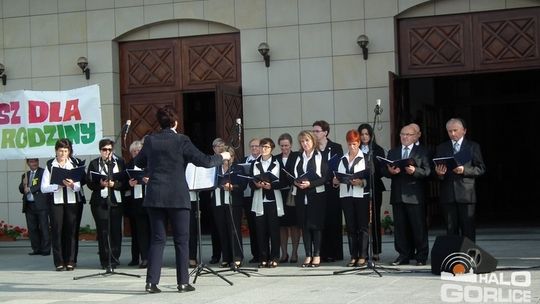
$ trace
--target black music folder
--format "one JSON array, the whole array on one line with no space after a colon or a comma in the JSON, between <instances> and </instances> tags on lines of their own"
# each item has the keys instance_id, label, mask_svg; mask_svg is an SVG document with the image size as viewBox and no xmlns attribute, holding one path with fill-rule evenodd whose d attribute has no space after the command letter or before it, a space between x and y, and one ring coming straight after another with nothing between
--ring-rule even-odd
<instances>
[{"instance_id":1,"label":"black music folder","mask_svg":"<svg viewBox=\"0 0 540 304\"><path fill-rule=\"evenodd\" d=\"M363 171L356 172L352 174L346 173L342 173L335 171L334 172L334 176L338 179L340 183L347 184L351 184L351 180L356 179L365 179L369 176L368 171L369 170L361 170Z\"/></svg>"},{"instance_id":2,"label":"black music folder","mask_svg":"<svg viewBox=\"0 0 540 304\"><path fill-rule=\"evenodd\" d=\"M282 167L283 172L284 172L291 178L296 182L308 181L312 181L320 178L320 176L316 174L316 173L312 171L308 171L298 177L296 177L292 174L283 168Z\"/></svg>"},{"instance_id":3,"label":"black music folder","mask_svg":"<svg viewBox=\"0 0 540 304\"><path fill-rule=\"evenodd\" d=\"M63 185L63 179L70 179L74 182L79 182L84 178L85 174L85 166L82 166L71 169L66 169L52 166L51 169L50 184Z\"/></svg>"},{"instance_id":4,"label":"black music folder","mask_svg":"<svg viewBox=\"0 0 540 304\"><path fill-rule=\"evenodd\" d=\"M105 174L99 173L101 172L90 171L90 176L92 181L108 180L109 179L107 175ZM122 179L127 175L123 172L117 172L112 174L112 179L110 180L118 180Z\"/></svg>"},{"instance_id":5,"label":"black music folder","mask_svg":"<svg viewBox=\"0 0 540 304\"><path fill-rule=\"evenodd\" d=\"M446 165L447 169L448 170L452 171L451 170L468 162L472 159L472 156L469 150L463 149L457 153L452 156L444 157L433 158L434 165L438 165L442 164Z\"/></svg>"},{"instance_id":6,"label":"black music folder","mask_svg":"<svg viewBox=\"0 0 540 304\"><path fill-rule=\"evenodd\" d=\"M387 164L391 166L398 167L403 170L406 166L412 165L410 166L417 166L416 161L412 158L401 159L395 160L390 160L386 158L378 156L375 157L383 164L385 165Z\"/></svg>"},{"instance_id":7,"label":"black music folder","mask_svg":"<svg viewBox=\"0 0 540 304\"><path fill-rule=\"evenodd\" d=\"M136 169L127 169L125 170L127 174L129 179L133 179L137 180L138 183L141 184L143 183L143 179L145 176L146 175L144 170Z\"/></svg>"}]
</instances>

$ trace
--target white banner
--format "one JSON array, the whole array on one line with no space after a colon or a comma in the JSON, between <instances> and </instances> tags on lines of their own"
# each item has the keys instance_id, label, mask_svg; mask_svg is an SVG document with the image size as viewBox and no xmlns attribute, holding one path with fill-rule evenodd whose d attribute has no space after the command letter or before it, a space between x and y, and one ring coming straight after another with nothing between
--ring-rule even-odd
<instances>
[{"instance_id":1,"label":"white banner","mask_svg":"<svg viewBox=\"0 0 540 304\"><path fill-rule=\"evenodd\" d=\"M0 94L0 159L51 158L55 156L54 145L59 138L68 138L73 142L74 155L94 155L98 153L98 144L103 135L101 113L101 106L99 88L98 84L86 87L64 91L33 91L23 90L7 92Z\"/></svg>"}]
</instances>

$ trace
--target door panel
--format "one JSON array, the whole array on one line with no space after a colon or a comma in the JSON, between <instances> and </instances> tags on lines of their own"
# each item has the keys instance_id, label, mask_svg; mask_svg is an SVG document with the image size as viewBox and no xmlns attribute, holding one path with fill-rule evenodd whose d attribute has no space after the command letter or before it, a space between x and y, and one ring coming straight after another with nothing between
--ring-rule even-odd
<instances>
[{"instance_id":1,"label":"door panel","mask_svg":"<svg viewBox=\"0 0 540 304\"><path fill-rule=\"evenodd\" d=\"M177 39L160 39L162 40L142 41L123 43L120 46L120 60L121 90L122 94L171 91L179 90L181 85L181 58L178 47L179 43Z\"/></svg>"},{"instance_id":2,"label":"door panel","mask_svg":"<svg viewBox=\"0 0 540 304\"><path fill-rule=\"evenodd\" d=\"M122 111L122 117L126 120L130 119L132 123L131 122L130 130L126 139L125 146L123 150L123 157L127 160L131 158L129 154L129 145L135 140L140 140L146 135L160 130L160 127L157 122L155 116L158 109L166 105L172 105L176 110L179 117L183 117L182 95L174 92L170 92L168 93L164 93L142 94L125 96L123 100ZM178 127L178 132L183 132L183 126L181 118Z\"/></svg>"},{"instance_id":3,"label":"door panel","mask_svg":"<svg viewBox=\"0 0 540 304\"><path fill-rule=\"evenodd\" d=\"M232 85L240 86L240 47L238 34L225 34L223 35L183 38L181 45L183 62L182 69L183 76L182 86L184 90L192 90L211 89L215 88L216 83L228 83Z\"/></svg>"},{"instance_id":4,"label":"door panel","mask_svg":"<svg viewBox=\"0 0 540 304\"><path fill-rule=\"evenodd\" d=\"M239 130L241 134L238 134L238 127L235 120L238 118L243 121L242 96L240 87L228 85L228 84L221 83L216 86L216 113L217 117L216 122L216 132L218 136L226 140L230 145L234 147L239 158L243 156L243 130Z\"/></svg>"}]
</instances>

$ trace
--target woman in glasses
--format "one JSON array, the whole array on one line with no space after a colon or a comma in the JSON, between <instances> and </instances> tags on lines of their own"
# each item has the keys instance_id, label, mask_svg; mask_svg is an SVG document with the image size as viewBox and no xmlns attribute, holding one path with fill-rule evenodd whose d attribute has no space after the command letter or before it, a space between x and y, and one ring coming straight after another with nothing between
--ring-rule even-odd
<instances>
[{"instance_id":1,"label":"woman in glasses","mask_svg":"<svg viewBox=\"0 0 540 304\"><path fill-rule=\"evenodd\" d=\"M251 211L255 213L256 232L260 257L259 268L266 267L274 268L278 265L280 249L280 232L279 219L284 213L282 197L279 190L281 186L279 180L281 169L279 162L272 156L272 152L275 147L273 140L269 138L264 138L260 140L261 155L256 159L251 168L251 173L254 178L250 183L253 193L253 201ZM270 174L262 180L256 177L268 172L272 174L278 180L273 180Z\"/></svg>"},{"instance_id":2,"label":"woman in glasses","mask_svg":"<svg viewBox=\"0 0 540 304\"><path fill-rule=\"evenodd\" d=\"M103 269L114 268L119 264L119 259L121 252L122 228L122 214L123 212L122 203L124 199L124 191L128 186L127 178L124 173L125 169L124 161L113 153L114 142L110 139L103 139L99 141L100 156L89 163L87 175L87 186L92 192L90 201L92 213L96 224L99 252L99 256L101 265Z\"/></svg>"}]
</instances>

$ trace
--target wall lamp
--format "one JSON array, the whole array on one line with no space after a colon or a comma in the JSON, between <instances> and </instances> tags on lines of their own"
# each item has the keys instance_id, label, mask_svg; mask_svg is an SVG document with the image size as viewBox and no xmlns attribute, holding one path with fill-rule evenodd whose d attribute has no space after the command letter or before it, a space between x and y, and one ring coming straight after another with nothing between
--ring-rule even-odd
<instances>
[{"instance_id":1,"label":"wall lamp","mask_svg":"<svg viewBox=\"0 0 540 304\"><path fill-rule=\"evenodd\" d=\"M86 79L89 80L90 78L90 70L88 67L88 59L85 57L79 57L77 60L77 64L81 69L85 75Z\"/></svg>"},{"instance_id":2,"label":"wall lamp","mask_svg":"<svg viewBox=\"0 0 540 304\"><path fill-rule=\"evenodd\" d=\"M263 57L265 62L265 66L267 67L271 66L270 65L269 45L265 42L261 42L258 47L259 54L260 53Z\"/></svg>"},{"instance_id":3,"label":"wall lamp","mask_svg":"<svg viewBox=\"0 0 540 304\"><path fill-rule=\"evenodd\" d=\"M366 60L368 59L368 49L369 39L366 35L362 34L363 35L358 36L357 40L357 44L361 47L363 56L363 59Z\"/></svg>"},{"instance_id":4,"label":"wall lamp","mask_svg":"<svg viewBox=\"0 0 540 304\"><path fill-rule=\"evenodd\" d=\"M2 80L2 84L5 86L7 82L7 75L3 72L5 71L5 67L1 62L0 65L0 77Z\"/></svg>"}]
</instances>

